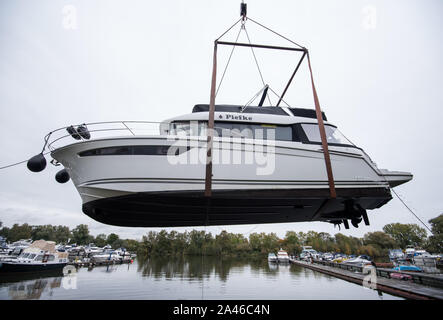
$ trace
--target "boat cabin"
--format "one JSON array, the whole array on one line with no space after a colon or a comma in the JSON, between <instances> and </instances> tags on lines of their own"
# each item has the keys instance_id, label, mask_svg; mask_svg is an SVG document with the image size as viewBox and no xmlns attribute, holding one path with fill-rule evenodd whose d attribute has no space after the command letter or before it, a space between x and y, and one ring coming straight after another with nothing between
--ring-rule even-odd
<instances>
[{"instance_id":1,"label":"boat cabin","mask_svg":"<svg viewBox=\"0 0 443 320\"><path fill-rule=\"evenodd\" d=\"M310 109L282 107L266 107L230 105L216 105L214 115L214 135L217 137L233 137L251 139L256 139L299 142L305 144L310 144L321 145L321 140L315 110ZM172 118L164 121L161 127L161 134L167 135L190 136L196 136L207 137L206 131L208 119L209 105L205 104L194 105L192 113ZM328 122L325 114L322 112L328 144L333 146L356 147L353 143L348 140L336 127Z\"/></svg>"}]
</instances>

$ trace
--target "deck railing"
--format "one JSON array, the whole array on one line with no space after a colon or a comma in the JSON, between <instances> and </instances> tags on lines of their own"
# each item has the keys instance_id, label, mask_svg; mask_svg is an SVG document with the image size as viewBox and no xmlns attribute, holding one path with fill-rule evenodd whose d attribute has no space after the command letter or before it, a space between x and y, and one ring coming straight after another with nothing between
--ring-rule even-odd
<instances>
[{"instance_id":1,"label":"deck railing","mask_svg":"<svg viewBox=\"0 0 443 320\"><path fill-rule=\"evenodd\" d=\"M52 151L65 145L78 141L84 141L119 136L145 136L161 135L163 130L165 135L168 123L162 122L138 121L109 121L107 122L103 122L85 123L63 127L52 131L47 134L44 139L45 141L43 151ZM66 130L71 127L75 129L81 126L86 127L90 136L89 140L80 134L78 136L79 139L76 139Z\"/></svg>"}]
</instances>

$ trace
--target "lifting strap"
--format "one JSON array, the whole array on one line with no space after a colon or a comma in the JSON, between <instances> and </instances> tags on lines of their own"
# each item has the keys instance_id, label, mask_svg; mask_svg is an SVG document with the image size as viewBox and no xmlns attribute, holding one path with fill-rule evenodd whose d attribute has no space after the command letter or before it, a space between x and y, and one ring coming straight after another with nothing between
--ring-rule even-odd
<instances>
[{"instance_id":1,"label":"lifting strap","mask_svg":"<svg viewBox=\"0 0 443 320\"><path fill-rule=\"evenodd\" d=\"M321 139L324 156L326 167L328 179L330 194L330 198L336 198L336 193L331 163L328 147L323 119L319 101L315 87L314 83L312 70L310 60L310 56L308 51L307 53L307 57L310 74L313 94L316 112L317 119L320 132Z\"/></svg>"},{"instance_id":2,"label":"lifting strap","mask_svg":"<svg viewBox=\"0 0 443 320\"><path fill-rule=\"evenodd\" d=\"M215 41L214 45L213 64L213 68L211 84L210 102L209 109L209 113L207 139L207 160L206 165L205 188L205 197L212 197L212 159L213 137L214 123L215 101L216 80L217 58L217 41Z\"/></svg>"}]
</instances>

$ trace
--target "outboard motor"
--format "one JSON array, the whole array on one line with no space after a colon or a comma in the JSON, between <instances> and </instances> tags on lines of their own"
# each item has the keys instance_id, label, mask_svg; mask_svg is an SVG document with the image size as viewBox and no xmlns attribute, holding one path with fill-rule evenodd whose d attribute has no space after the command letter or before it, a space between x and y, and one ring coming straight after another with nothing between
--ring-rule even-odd
<instances>
[{"instance_id":1,"label":"outboard motor","mask_svg":"<svg viewBox=\"0 0 443 320\"><path fill-rule=\"evenodd\" d=\"M75 128L71 125L71 126L66 128L67 131L74 139L79 140L81 139L81 137Z\"/></svg>"},{"instance_id":2,"label":"outboard motor","mask_svg":"<svg viewBox=\"0 0 443 320\"><path fill-rule=\"evenodd\" d=\"M77 127L77 132L83 139L88 140L89 140L91 136L89 130L87 128L86 124L84 124Z\"/></svg>"},{"instance_id":3,"label":"outboard motor","mask_svg":"<svg viewBox=\"0 0 443 320\"><path fill-rule=\"evenodd\" d=\"M61 169L55 176L55 178L58 183L65 183L69 181L70 179L69 173L68 173L66 169Z\"/></svg>"},{"instance_id":4,"label":"outboard motor","mask_svg":"<svg viewBox=\"0 0 443 320\"><path fill-rule=\"evenodd\" d=\"M46 160L43 154L44 153L41 153L37 155L28 160L27 165L28 169L33 172L39 172L45 169L46 165Z\"/></svg>"}]
</instances>

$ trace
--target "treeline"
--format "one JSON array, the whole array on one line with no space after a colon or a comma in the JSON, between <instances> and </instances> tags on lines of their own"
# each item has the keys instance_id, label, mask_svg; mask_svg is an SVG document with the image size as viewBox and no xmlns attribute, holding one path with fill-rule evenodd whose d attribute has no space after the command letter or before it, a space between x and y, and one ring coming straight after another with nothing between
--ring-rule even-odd
<instances>
[{"instance_id":1,"label":"treeline","mask_svg":"<svg viewBox=\"0 0 443 320\"><path fill-rule=\"evenodd\" d=\"M75 243L79 245L85 245L92 242L99 246L110 245L114 248L124 247L131 251L144 255L203 255L226 256L265 255L270 252L275 252L282 248L292 254L297 254L301 252L303 246L312 246L315 250L323 252L339 252L347 254L366 254L373 257L386 257L389 249L398 248L405 248L409 245L421 247L433 253L443 253L443 214L429 221L432 227L433 236L428 237L424 229L415 224L404 224L396 223L385 225L382 231L370 232L365 234L363 238L349 236L339 233L333 236L328 233L311 231L306 233L291 231L286 232L285 236L282 240L274 233L251 233L248 238L241 234L224 231L216 235L209 232L193 230L189 232L165 231L155 232L151 231L139 241L130 239L120 239L118 235L111 233L110 235L100 234L95 237L89 234L88 225L80 225L72 230L64 226L30 226L26 224L20 225L16 224L11 228L4 227L0 229L0 236L5 237L11 242L21 239L30 238L34 240L42 239L55 241L59 243Z\"/></svg>"},{"instance_id":2,"label":"treeline","mask_svg":"<svg viewBox=\"0 0 443 320\"><path fill-rule=\"evenodd\" d=\"M104 234L100 234L96 236L90 234L88 226L83 224L79 225L70 231L70 227L64 226L40 225L32 226L26 223L21 225L15 223L11 228L3 227L0 221L0 235L12 243L21 239L32 239L33 241L43 239L49 241L54 241L58 244L67 244L88 245L89 243L93 243L100 247L110 244L114 249L124 247L130 251L137 251L139 242L131 239L121 239L117 234L113 233L108 235Z\"/></svg>"}]
</instances>

